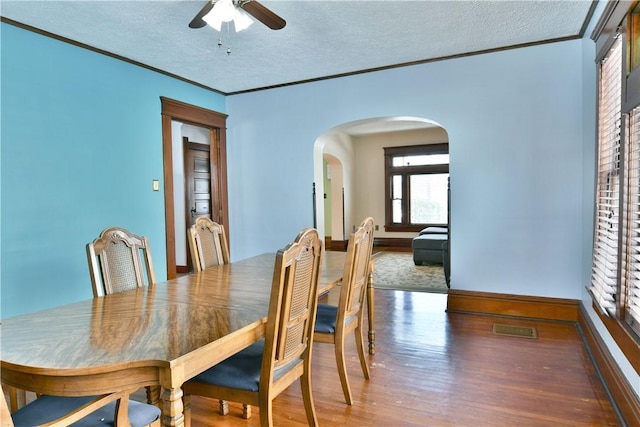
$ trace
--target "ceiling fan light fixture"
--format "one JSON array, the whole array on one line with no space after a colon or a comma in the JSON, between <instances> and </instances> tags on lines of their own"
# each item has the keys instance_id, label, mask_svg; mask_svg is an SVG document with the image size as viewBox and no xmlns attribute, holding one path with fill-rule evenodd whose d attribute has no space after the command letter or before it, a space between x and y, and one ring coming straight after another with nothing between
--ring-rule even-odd
<instances>
[{"instance_id":1,"label":"ceiling fan light fixture","mask_svg":"<svg viewBox=\"0 0 640 427\"><path fill-rule=\"evenodd\" d=\"M233 19L236 32L239 32L247 28L253 24L253 20L248 13L238 6L235 11L235 15Z\"/></svg>"},{"instance_id":2,"label":"ceiling fan light fixture","mask_svg":"<svg viewBox=\"0 0 640 427\"><path fill-rule=\"evenodd\" d=\"M204 16L202 18L208 25L221 32L221 27L223 22L234 22L235 30L237 32L241 31L249 27L253 22L249 14L239 7L231 0L217 0L211 10Z\"/></svg>"}]
</instances>

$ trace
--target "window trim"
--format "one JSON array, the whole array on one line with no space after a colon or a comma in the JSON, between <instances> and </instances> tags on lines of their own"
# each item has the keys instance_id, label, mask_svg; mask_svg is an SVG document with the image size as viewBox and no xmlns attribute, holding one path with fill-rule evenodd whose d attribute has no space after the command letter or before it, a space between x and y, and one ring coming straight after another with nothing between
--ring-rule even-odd
<instances>
[{"instance_id":1,"label":"window trim","mask_svg":"<svg viewBox=\"0 0 640 427\"><path fill-rule=\"evenodd\" d=\"M416 166L404 166L396 167L392 166L392 158L401 155L424 155L449 154L449 146L448 142L407 146L387 147L384 148L385 176L385 232L418 232L428 226L448 226L450 211L447 205L447 223L437 223L409 224L404 217L402 224L393 223L393 215L391 195L392 193L392 176L402 174L405 184L408 176L418 174L436 174L449 173L449 164L424 165ZM405 213L410 205L410 197L408 193L408 185L403 185L403 200L407 206L403 209Z\"/></svg>"},{"instance_id":2,"label":"window trim","mask_svg":"<svg viewBox=\"0 0 640 427\"><path fill-rule=\"evenodd\" d=\"M637 5L637 1L613 1L608 3L591 37L596 42L596 67L608 53L615 40L616 34L619 30L622 37L622 72L620 76L622 87L620 111L621 129L620 141L622 145L620 161L624 164L627 139L625 133L627 129L627 114L640 104L640 91L634 83L639 81L640 66L633 70L627 70L628 57L629 29L627 17ZM592 293L592 306L611 336L636 372L640 374L640 336L625 322L624 317L619 314L620 304L619 297L616 303L618 313L612 314L605 311L598 303ZM623 224L624 218L627 214L621 211L620 215L621 219L618 232L618 270L616 284L617 290L615 294L619 295L621 291L621 275L623 231ZM626 166L622 166L621 174L620 191L623 193L626 181L624 170ZM596 160L599 156L599 140L600 136L598 130L596 149ZM596 161L596 177L599 173L599 165ZM600 87L600 75L598 71L598 79L597 86ZM600 93L598 93L598 109L600 104ZM599 190L595 182L596 197ZM593 219L597 221L597 212ZM594 230L594 243L596 238Z\"/></svg>"}]
</instances>

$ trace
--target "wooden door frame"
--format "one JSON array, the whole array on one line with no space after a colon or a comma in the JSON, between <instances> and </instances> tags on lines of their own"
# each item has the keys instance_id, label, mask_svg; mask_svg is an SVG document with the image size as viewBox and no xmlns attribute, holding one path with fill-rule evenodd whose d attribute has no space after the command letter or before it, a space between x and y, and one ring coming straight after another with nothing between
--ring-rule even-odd
<instances>
[{"instance_id":1,"label":"wooden door frame","mask_svg":"<svg viewBox=\"0 0 640 427\"><path fill-rule=\"evenodd\" d=\"M166 249L167 279L176 278L175 231L175 222L174 201L172 144L173 144L172 128L171 124L173 120L207 128L217 132L219 147L219 163L214 165L215 152L210 154L212 172L215 165L218 169L219 181L211 179L211 186L218 182L218 189L211 188L211 194L219 194L220 202L220 217L219 222L224 226L229 240L228 205L227 176L226 145L226 121L227 115L172 99L164 97L160 97L162 108L162 129L164 181Z\"/></svg>"}]
</instances>

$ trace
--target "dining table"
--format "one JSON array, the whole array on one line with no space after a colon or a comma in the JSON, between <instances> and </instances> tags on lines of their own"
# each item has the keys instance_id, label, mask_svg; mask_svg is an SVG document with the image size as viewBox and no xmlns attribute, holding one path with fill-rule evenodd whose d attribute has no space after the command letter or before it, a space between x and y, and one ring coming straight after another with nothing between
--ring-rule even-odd
<instances>
[{"instance_id":1,"label":"dining table","mask_svg":"<svg viewBox=\"0 0 640 427\"><path fill-rule=\"evenodd\" d=\"M184 417L182 383L263 338L276 253L266 253L152 285L4 319L0 323L0 375L4 385L41 394L68 396L94 395L147 386L151 391L148 395L149 401L161 407L163 426L189 426L191 421ZM345 260L345 252L324 251L318 289L319 298L340 284ZM369 353L375 353L374 308L373 280L371 272L367 291Z\"/></svg>"}]
</instances>

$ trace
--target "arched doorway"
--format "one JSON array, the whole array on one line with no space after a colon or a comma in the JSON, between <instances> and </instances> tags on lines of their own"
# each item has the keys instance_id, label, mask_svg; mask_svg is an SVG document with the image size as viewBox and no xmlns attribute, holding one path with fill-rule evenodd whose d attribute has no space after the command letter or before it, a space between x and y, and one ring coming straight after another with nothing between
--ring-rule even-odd
<instances>
[{"instance_id":1,"label":"arched doorway","mask_svg":"<svg viewBox=\"0 0 640 427\"><path fill-rule=\"evenodd\" d=\"M373 216L376 224L376 240L381 241L409 243L416 233L390 232L385 231L384 156L383 147L449 143L448 134L443 126L430 119L417 117L398 116L370 118L345 123L327 130L318 137L314 146L314 180L316 184L316 226L321 234L330 238L334 247L338 239L347 240L350 232L367 216ZM336 203L335 186L333 181L337 168L342 174L342 203ZM344 237L337 233L335 218L341 218ZM327 165L332 179L326 181ZM331 194L331 200L325 202L324 194ZM331 185L328 193L326 185ZM329 205L331 210L324 210Z\"/></svg>"}]
</instances>

